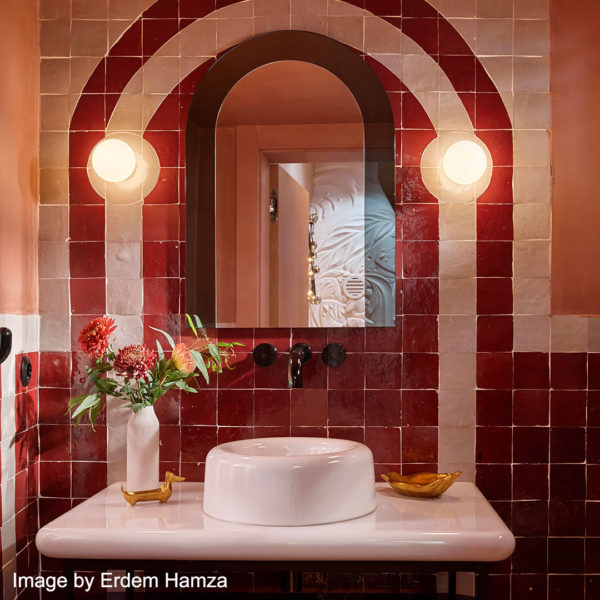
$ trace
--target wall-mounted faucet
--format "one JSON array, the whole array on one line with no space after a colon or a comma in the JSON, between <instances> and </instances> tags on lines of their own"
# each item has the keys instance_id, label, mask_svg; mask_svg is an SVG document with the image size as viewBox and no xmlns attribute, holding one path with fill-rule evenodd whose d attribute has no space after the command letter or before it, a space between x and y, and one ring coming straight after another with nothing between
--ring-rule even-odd
<instances>
[{"instance_id":1,"label":"wall-mounted faucet","mask_svg":"<svg viewBox=\"0 0 600 600\"><path fill-rule=\"evenodd\" d=\"M288 388L302 388L302 365L312 357L312 351L308 345L304 343L299 343L294 345L290 353L288 363Z\"/></svg>"}]
</instances>

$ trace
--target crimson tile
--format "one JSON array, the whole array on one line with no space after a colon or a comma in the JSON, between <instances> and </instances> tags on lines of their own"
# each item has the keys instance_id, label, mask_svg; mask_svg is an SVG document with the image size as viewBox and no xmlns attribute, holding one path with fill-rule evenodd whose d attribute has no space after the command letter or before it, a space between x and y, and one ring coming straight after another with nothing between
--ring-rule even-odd
<instances>
[{"instance_id":1,"label":"crimson tile","mask_svg":"<svg viewBox=\"0 0 600 600\"><path fill-rule=\"evenodd\" d=\"M202 63L180 82L179 89L180 94L193 94L197 88L198 84L215 61L214 57L208 59ZM187 110L180 111L180 118L186 117L189 109L189 103ZM182 95L182 101L186 101L185 100ZM191 95L190 100L191 102Z\"/></svg>"},{"instance_id":2,"label":"crimson tile","mask_svg":"<svg viewBox=\"0 0 600 600\"><path fill-rule=\"evenodd\" d=\"M303 366L302 381L303 388L314 389L327 389L328 372L333 377L338 377L337 381L339 381L339 377L343 377L339 372L348 361L347 359L342 366L335 368L328 368L318 355L308 362Z\"/></svg>"},{"instance_id":3,"label":"crimson tile","mask_svg":"<svg viewBox=\"0 0 600 600\"><path fill-rule=\"evenodd\" d=\"M159 398L154 405L155 413L161 425L179 425L180 420L179 418L181 399L182 395L186 397L189 395L178 391L171 391ZM195 396L198 394L190 394Z\"/></svg>"},{"instance_id":4,"label":"crimson tile","mask_svg":"<svg viewBox=\"0 0 600 600\"><path fill-rule=\"evenodd\" d=\"M399 426L401 422L401 392L394 390L365 390L365 424L368 426Z\"/></svg>"},{"instance_id":5,"label":"crimson tile","mask_svg":"<svg viewBox=\"0 0 600 600\"><path fill-rule=\"evenodd\" d=\"M478 277L512 277L512 243L500 241L477 241L477 273Z\"/></svg>"},{"instance_id":6,"label":"crimson tile","mask_svg":"<svg viewBox=\"0 0 600 600\"><path fill-rule=\"evenodd\" d=\"M143 19L142 42L143 56L151 56L167 41L177 34L178 30L178 23L176 19L159 19Z\"/></svg>"},{"instance_id":7,"label":"crimson tile","mask_svg":"<svg viewBox=\"0 0 600 600\"><path fill-rule=\"evenodd\" d=\"M440 19L438 23L439 33L439 55L463 55L472 56L472 51L466 42L448 21L444 19ZM454 82L454 74L451 70L446 72L451 82ZM416 2L420 0L412 0Z\"/></svg>"},{"instance_id":8,"label":"crimson tile","mask_svg":"<svg viewBox=\"0 0 600 600\"><path fill-rule=\"evenodd\" d=\"M526 598L529 600L547 600L546 592L547 588L546 580L548 576L544 573L533 574L529 573L515 573L511 578L511 590L513 598Z\"/></svg>"},{"instance_id":9,"label":"crimson tile","mask_svg":"<svg viewBox=\"0 0 600 600\"><path fill-rule=\"evenodd\" d=\"M514 390L513 415L513 421L515 425L547 425L549 421L549 392L546 390Z\"/></svg>"},{"instance_id":10,"label":"crimson tile","mask_svg":"<svg viewBox=\"0 0 600 600\"><path fill-rule=\"evenodd\" d=\"M402 325L394 327L375 327L366 329L366 352L402 352Z\"/></svg>"},{"instance_id":11,"label":"crimson tile","mask_svg":"<svg viewBox=\"0 0 600 600\"><path fill-rule=\"evenodd\" d=\"M71 242L69 245L70 269L70 275L74 278L105 277L105 244L102 242Z\"/></svg>"},{"instance_id":12,"label":"crimson tile","mask_svg":"<svg viewBox=\"0 0 600 600\"><path fill-rule=\"evenodd\" d=\"M495 352L512 351L513 345L513 321L512 316L479 316L477 323L477 348L478 352Z\"/></svg>"},{"instance_id":13,"label":"crimson tile","mask_svg":"<svg viewBox=\"0 0 600 600\"><path fill-rule=\"evenodd\" d=\"M91 185L86 168L77 168L73 167L69 169L69 200L71 205L80 204L104 204L105 199L98 195Z\"/></svg>"},{"instance_id":14,"label":"crimson tile","mask_svg":"<svg viewBox=\"0 0 600 600\"><path fill-rule=\"evenodd\" d=\"M476 484L488 500L511 500L511 470L510 465L494 464L481 464L477 465L476 476Z\"/></svg>"},{"instance_id":15,"label":"crimson tile","mask_svg":"<svg viewBox=\"0 0 600 600\"><path fill-rule=\"evenodd\" d=\"M145 278L158 277L179 277L179 267L178 242L171 241L159 242L151 242L145 241L143 244L143 275Z\"/></svg>"},{"instance_id":16,"label":"crimson tile","mask_svg":"<svg viewBox=\"0 0 600 600\"><path fill-rule=\"evenodd\" d=\"M600 465L587 465L587 493L586 498L589 500L600 500Z\"/></svg>"},{"instance_id":17,"label":"crimson tile","mask_svg":"<svg viewBox=\"0 0 600 600\"><path fill-rule=\"evenodd\" d=\"M544 353L522 352L514 352L514 382L515 388L532 389L547 389L549 384L549 367L548 354Z\"/></svg>"},{"instance_id":18,"label":"crimson tile","mask_svg":"<svg viewBox=\"0 0 600 600\"><path fill-rule=\"evenodd\" d=\"M542 500L548 498L548 466L544 464L515 464L513 467L513 500Z\"/></svg>"},{"instance_id":19,"label":"crimson tile","mask_svg":"<svg viewBox=\"0 0 600 600\"><path fill-rule=\"evenodd\" d=\"M188 463L181 461L181 476L185 477L187 481L192 481L199 482L204 481L205 469L205 463Z\"/></svg>"},{"instance_id":20,"label":"crimson tile","mask_svg":"<svg viewBox=\"0 0 600 600\"><path fill-rule=\"evenodd\" d=\"M382 16L401 16L402 0L364 0L364 8L368 11L375 15Z\"/></svg>"},{"instance_id":21,"label":"crimson tile","mask_svg":"<svg viewBox=\"0 0 600 600\"><path fill-rule=\"evenodd\" d=\"M68 387L70 379L71 359L70 353L66 352L40 352L40 386L47 387Z\"/></svg>"},{"instance_id":22,"label":"crimson tile","mask_svg":"<svg viewBox=\"0 0 600 600\"><path fill-rule=\"evenodd\" d=\"M72 131L69 135L69 167L87 167L90 154L96 144L105 137L103 131Z\"/></svg>"},{"instance_id":23,"label":"crimson tile","mask_svg":"<svg viewBox=\"0 0 600 600\"><path fill-rule=\"evenodd\" d=\"M156 185L144 201L145 205L156 204L177 204L179 200L179 168L165 167L160 169L159 177Z\"/></svg>"},{"instance_id":24,"label":"crimson tile","mask_svg":"<svg viewBox=\"0 0 600 600\"><path fill-rule=\"evenodd\" d=\"M407 279L403 280L403 298L404 314L425 314L434 315L438 313L439 309L439 280L432 278L426 278L424 279Z\"/></svg>"},{"instance_id":25,"label":"crimson tile","mask_svg":"<svg viewBox=\"0 0 600 600\"><path fill-rule=\"evenodd\" d=\"M512 282L512 278L478 278L477 283L477 310L478 314L482 315L493 314L491 315L508 314L512 314L513 310L513 303Z\"/></svg>"},{"instance_id":26,"label":"crimson tile","mask_svg":"<svg viewBox=\"0 0 600 600\"><path fill-rule=\"evenodd\" d=\"M439 266L439 246L438 242L430 241L409 241L403 243L403 274L405 278L420 277L437 277Z\"/></svg>"},{"instance_id":27,"label":"crimson tile","mask_svg":"<svg viewBox=\"0 0 600 600\"><path fill-rule=\"evenodd\" d=\"M104 314L106 310L106 303L105 280L101 278L95 279L70 279L71 314Z\"/></svg>"},{"instance_id":28,"label":"crimson tile","mask_svg":"<svg viewBox=\"0 0 600 600\"><path fill-rule=\"evenodd\" d=\"M555 427L582 427L586 425L586 391L565 391L553 390L551 393L551 424Z\"/></svg>"},{"instance_id":29,"label":"crimson tile","mask_svg":"<svg viewBox=\"0 0 600 600\"><path fill-rule=\"evenodd\" d=\"M402 97L401 118L402 126L403 129L428 129L433 127L430 119L423 107L421 103L417 100L413 94L406 92L399 94L395 94L395 96ZM438 239L436 238L427 238L430 239Z\"/></svg>"},{"instance_id":30,"label":"crimson tile","mask_svg":"<svg viewBox=\"0 0 600 600\"><path fill-rule=\"evenodd\" d=\"M290 426L290 394L289 390L256 390L254 398L254 426Z\"/></svg>"},{"instance_id":31,"label":"crimson tile","mask_svg":"<svg viewBox=\"0 0 600 600\"><path fill-rule=\"evenodd\" d=\"M511 129L512 127L508 113L500 95L496 93L478 93L476 96L476 129Z\"/></svg>"},{"instance_id":32,"label":"crimson tile","mask_svg":"<svg viewBox=\"0 0 600 600\"><path fill-rule=\"evenodd\" d=\"M596 464L600 463L600 428L596 427L589 427L587 430L587 449L586 458L588 463L592 463Z\"/></svg>"},{"instance_id":33,"label":"crimson tile","mask_svg":"<svg viewBox=\"0 0 600 600\"><path fill-rule=\"evenodd\" d=\"M494 166L509 166L513 165L513 151L512 130L485 130L477 129L476 134L480 140L485 143L491 154Z\"/></svg>"},{"instance_id":34,"label":"crimson tile","mask_svg":"<svg viewBox=\"0 0 600 600\"><path fill-rule=\"evenodd\" d=\"M177 205L145 205L143 208L143 233L144 241L155 241L178 240L178 224L179 210Z\"/></svg>"},{"instance_id":35,"label":"crimson tile","mask_svg":"<svg viewBox=\"0 0 600 600\"><path fill-rule=\"evenodd\" d=\"M410 17L402 19L402 32L407 35L421 47L428 54L438 54L438 20L435 18L414 18Z\"/></svg>"},{"instance_id":36,"label":"crimson tile","mask_svg":"<svg viewBox=\"0 0 600 600\"><path fill-rule=\"evenodd\" d=\"M332 427L328 427L328 437L332 438L343 439L364 443L364 427L352 427L334 426Z\"/></svg>"},{"instance_id":37,"label":"crimson tile","mask_svg":"<svg viewBox=\"0 0 600 600\"><path fill-rule=\"evenodd\" d=\"M348 328L329 328L327 331L327 343L339 343L345 348L346 352L363 352L365 349L366 328ZM282 330L274 330L278 332Z\"/></svg>"},{"instance_id":38,"label":"crimson tile","mask_svg":"<svg viewBox=\"0 0 600 600\"><path fill-rule=\"evenodd\" d=\"M421 0L402 0L402 15L405 17L436 17L438 14L436 10L428 3Z\"/></svg>"},{"instance_id":39,"label":"crimson tile","mask_svg":"<svg viewBox=\"0 0 600 600\"><path fill-rule=\"evenodd\" d=\"M532 537L548 535L548 501L516 501L512 503L512 531L515 536Z\"/></svg>"},{"instance_id":40,"label":"crimson tile","mask_svg":"<svg viewBox=\"0 0 600 600\"><path fill-rule=\"evenodd\" d=\"M585 470L585 465L567 464L552 464L550 467L550 497L554 500L584 500L586 491Z\"/></svg>"},{"instance_id":41,"label":"crimson tile","mask_svg":"<svg viewBox=\"0 0 600 600\"><path fill-rule=\"evenodd\" d=\"M458 92L471 92L475 91L475 78L476 60L474 56L447 55L443 55L438 58L440 66L444 72L452 81L454 89Z\"/></svg>"},{"instance_id":42,"label":"crimson tile","mask_svg":"<svg viewBox=\"0 0 600 600\"><path fill-rule=\"evenodd\" d=\"M396 200L397 202L410 203L434 203L438 201L429 191L425 186L422 179L420 167L403 165L401 169L396 168L396 181L401 190Z\"/></svg>"},{"instance_id":43,"label":"crimson tile","mask_svg":"<svg viewBox=\"0 0 600 600\"><path fill-rule=\"evenodd\" d=\"M71 425L71 454L73 460L94 460L105 461L107 456L107 426L95 425L95 432L90 425L81 424L77 426Z\"/></svg>"},{"instance_id":44,"label":"crimson tile","mask_svg":"<svg viewBox=\"0 0 600 600\"><path fill-rule=\"evenodd\" d=\"M404 240L439 240L439 230L438 226L439 216L439 206L436 204L419 204L417 205L403 205L401 209L402 231Z\"/></svg>"},{"instance_id":45,"label":"crimson tile","mask_svg":"<svg viewBox=\"0 0 600 600\"><path fill-rule=\"evenodd\" d=\"M403 336L403 348L404 352L436 352L438 347L438 321L436 316L407 315L402 318Z\"/></svg>"},{"instance_id":46,"label":"crimson tile","mask_svg":"<svg viewBox=\"0 0 600 600\"><path fill-rule=\"evenodd\" d=\"M218 413L218 425L239 426L253 426L253 415L254 403L253 392L246 390L219 390L217 398Z\"/></svg>"},{"instance_id":47,"label":"crimson tile","mask_svg":"<svg viewBox=\"0 0 600 600\"><path fill-rule=\"evenodd\" d=\"M584 543L583 539L571 538L550 538L548 541L548 567L550 572L555 573L578 573L583 572L584 564Z\"/></svg>"},{"instance_id":48,"label":"crimson tile","mask_svg":"<svg viewBox=\"0 0 600 600\"><path fill-rule=\"evenodd\" d=\"M416 167L420 166L422 154L428 144L436 138L435 130L431 129L425 129L417 130L410 129L402 131L401 164L404 167Z\"/></svg>"},{"instance_id":49,"label":"crimson tile","mask_svg":"<svg viewBox=\"0 0 600 600\"><path fill-rule=\"evenodd\" d=\"M475 100L476 94L472 92L459 92L457 95L461 101L468 115L472 125L474 126L475 122ZM444 58L443 56L439 58Z\"/></svg>"},{"instance_id":50,"label":"crimson tile","mask_svg":"<svg viewBox=\"0 0 600 600\"><path fill-rule=\"evenodd\" d=\"M331 426L360 426L364 425L365 414L364 401L365 392L361 390L343 391L338 391L330 390L328 393L328 424Z\"/></svg>"},{"instance_id":51,"label":"crimson tile","mask_svg":"<svg viewBox=\"0 0 600 600\"><path fill-rule=\"evenodd\" d=\"M438 426L438 397L437 390L404 390L402 393L402 426Z\"/></svg>"},{"instance_id":52,"label":"crimson tile","mask_svg":"<svg viewBox=\"0 0 600 600\"><path fill-rule=\"evenodd\" d=\"M398 354L380 354L370 353L366 355L366 389L400 389L402 381L402 355Z\"/></svg>"},{"instance_id":53,"label":"crimson tile","mask_svg":"<svg viewBox=\"0 0 600 600\"><path fill-rule=\"evenodd\" d=\"M81 241L85 242L94 241L104 241L105 229L105 213L104 206L79 206L75 205L70 207L69 215L70 227L69 229L71 241Z\"/></svg>"},{"instance_id":54,"label":"crimson tile","mask_svg":"<svg viewBox=\"0 0 600 600\"><path fill-rule=\"evenodd\" d=\"M327 390L292 389L291 392L291 422L292 426L327 426L328 404L328 394Z\"/></svg>"},{"instance_id":55,"label":"crimson tile","mask_svg":"<svg viewBox=\"0 0 600 600\"><path fill-rule=\"evenodd\" d=\"M583 535L600 537L600 502L586 502L584 510L577 512L582 512L585 516L585 532L580 533L580 529L578 528L568 535ZM576 503L570 502L564 504L565 508L564 512L568 514L568 506ZM566 517L567 520L571 517L567 514Z\"/></svg>"},{"instance_id":56,"label":"crimson tile","mask_svg":"<svg viewBox=\"0 0 600 600\"><path fill-rule=\"evenodd\" d=\"M175 167L179 166L179 136L177 131L145 131L144 138L152 145L158 156L161 167Z\"/></svg>"},{"instance_id":57,"label":"crimson tile","mask_svg":"<svg viewBox=\"0 0 600 600\"><path fill-rule=\"evenodd\" d=\"M512 354L507 352L503 353L498 352L496 353L478 353L476 358L477 366L477 386L481 388L492 389L508 389L512 388L513 372L513 367Z\"/></svg>"},{"instance_id":58,"label":"crimson tile","mask_svg":"<svg viewBox=\"0 0 600 600\"><path fill-rule=\"evenodd\" d=\"M438 457L437 432L437 427L402 427L402 463L417 462L436 462Z\"/></svg>"},{"instance_id":59,"label":"crimson tile","mask_svg":"<svg viewBox=\"0 0 600 600\"><path fill-rule=\"evenodd\" d=\"M600 389L600 353L590 353L587 355L588 359L588 388L594 390Z\"/></svg>"},{"instance_id":60,"label":"crimson tile","mask_svg":"<svg viewBox=\"0 0 600 600\"><path fill-rule=\"evenodd\" d=\"M175 314L179 312L179 291L178 280L173 278L144 278L144 314L161 314L166 315L171 314Z\"/></svg>"},{"instance_id":61,"label":"crimson tile","mask_svg":"<svg viewBox=\"0 0 600 600\"><path fill-rule=\"evenodd\" d=\"M105 92L106 74L105 59L101 59L87 81L82 93L89 94L97 93L101 94Z\"/></svg>"},{"instance_id":62,"label":"crimson tile","mask_svg":"<svg viewBox=\"0 0 600 600\"><path fill-rule=\"evenodd\" d=\"M512 205L505 205L485 204L486 203L477 205L477 239L480 240L494 241L513 240L513 224Z\"/></svg>"},{"instance_id":63,"label":"crimson tile","mask_svg":"<svg viewBox=\"0 0 600 600\"><path fill-rule=\"evenodd\" d=\"M549 463L549 429L545 427L515 427L513 431L513 461L516 463Z\"/></svg>"},{"instance_id":64,"label":"crimson tile","mask_svg":"<svg viewBox=\"0 0 600 600\"><path fill-rule=\"evenodd\" d=\"M512 564L513 572L518 573L546 573L547 539L544 537L524 537L516 539L516 546L512 558Z\"/></svg>"},{"instance_id":65,"label":"crimson tile","mask_svg":"<svg viewBox=\"0 0 600 600\"><path fill-rule=\"evenodd\" d=\"M178 425L166 425L160 424L160 462L172 461L178 464L180 456L181 442L180 433L180 429Z\"/></svg>"},{"instance_id":66,"label":"crimson tile","mask_svg":"<svg viewBox=\"0 0 600 600\"><path fill-rule=\"evenodd\" d=\"M551 353L551 386L556 389L566 389L581 390L586 389L587 381L587 357L585 353Z\"/></svg>"},{"instance_id":67,"label":"crimson tile","mask_svg":"<svg viewBox=\"0 0 600 600\"><path fill-rule=\"evenodd\" d=\"M482 463L511 463L512 439L512 428L508 427L477 427L476 454L477 462Z\"/></svg>"},{"instance_id":68,"label":"crimson tile","mask_svg":"<svg viewBox=\"0 0 600 600\"><path fill-rule=\"evenodd\" d=\"M39 422L42 424L59 424L68 423L68 417L65 413L70 397L70 390L67 388L39 388Z\"/></svg>"},{"instance_id":69,"label":"crimson tile","mask_svg":"<svg viewBox=\"0 0 600 600\"><path fill-rule=\"evenodd\" d=\"M487 188L477 200L478 203L511 204L513 201L513 192L512 188L513 176L513 166L494 166L492 172L492 176Z\"/></svg>"},{"instance_id":70,"label":"crimson tile","mask_svg":"<svg viewBox=\"0 0 600 600\"><path fill-rule=\"evenodd\" d=\"M437 388L438 384L438 377L439 359L437 354L431 353L405 353L402 358L402 387L405 389L420 389Z\"/></svg>"},{"instance_id":71,"label":"crimson tile","mask_svg":"<svg viewBox=\"0 0 600 600\"><path fill-rule=\"evenodd\" d=\"M279 426L258 426L254 427L254 432L253 434L254 438L273 437L286 437L291 435L291 427L288 425L281 425Z\"/></svg>"},{"instance_id":72,"label":"crimson tile","mask_svg":"<svg viewBox=\"0 0 600 600\"><path fill-rule=\"evenodd\" d=\"M218 444L234 441L253 438L254 431L254 427L226 426L220 426L218 429Z\"/></svg>"},{"instance_id":73,"label":"crimson tile","mask_svg":"<svg viewBox=\"0 0 600 600\"><path fill-rule=\"evenodd\" d=\"M392 110L394 122L396 129L395 134L396 146L395 144L396 154L396 164L400 164L401 160L401 155L400 151L401 147L401 139L402 133L399 129L402 122L402 107L404 94L402 92L388 91L387 94L390 106Z\"/></svg>"},{"instance_id":74,"label":"crimson tile","mask_svg":"<svg viewBox=\"0 0 600 600\"><path fill-rule=\"evenodd\" d=\"M571 539L557 550L558 555L572 551L574 555L569 557L568 564L571 568L565 570L565 572L574 573L579 572L583 570L581 562L583 553L581 546L584 542L584 539ZM587 538L585 540L585 573L600 573L600 538Z\"/></svg>"},{"instance_id":75,"label":"crimson tile","mask_svg":"<svg viewBox=\"0 0 600 600\"><path fill-rule=\"evenodd\" d=\"M198 393L184 395L181 400L181 423L188 425L212 425L216 424L217 391L202 389Z\"/></svg>"},{"instance_id":76,"label":"crimson tile","mask_svg":"<svg viewBox=\"0 0 600 600\"><path fill-rule=\"evenodd\" d=\"M585 535L586 518L585 517L586 509L584 501L574 501L552 500L549 504L549 536L581 536Z\"/></svg>"},{"instance_id":77,"label":"crimson tile","mask_svg":"<svg viewBox=\"0 0 600 600\"><path fill-rule=\"evenodd\" d=\"M106 487L107 475L107 462L71 462L72 474L72 498L88 498Z\"/></svg>"},{"instance_id":78,"label":"crimson tile","mask_svg":"<svg viewBox=\"0 0 600 600\"><path fill-rule=\"evenodd\" d=\"M228 388L235 389L245 389L255 387L259 387L258 379L255 386L254 373L255 375L254 363L251 354L239 353L228 362L233 369L224 371L217 376L217 384L220 389ZM286 384L282 381L281 388ZM283 381L287 382L287 378Z\"/></svg>"},{"instance_id":79,"label":"crimson tile","mask_svg":"<svg viewBox=\"0 0 600 600\"><path fill-rule=\"evenodd\" d=\"M142 15L143 22L146 23L146 19L177 19L179 15L179 4L178 0L158 0L145 11Z\"/></svg>"},{"instance_id":80,"label":"crimson tile","mask_svg":"<svg viewBox=\"0 0 600 600\"><path fill-rule=\"evenodd\" d=\"M194 19L202 17L215 10L215 0L179 0L179 8L180 18L192 18Z\"/></svg>"},{"instance_id":81,"label":"crimson tile","mask_svg":"<svg viewBox=\"0 0 600 600\"><path fill-rule=\"evenodd\" d=\"M505 426L512 425L512 390L477 390L476 395L476 424L482 426Z\"/></svg>"},{"instance_id":82,"label":"crimson tile","mask_svg":"<svg viewBox=\"0 0 600 600\"><path fill-rule=\"evenodd\" d=\"M373 454L374 462L378 463L383 462L398 462L400 458L400 427L365 427L365 443L371 450Z\"/></svg>"},{"instance_id":83,"label":"crimson tile","mask_svg":"<svg viewBox=\"0 0 600 600\"><path fill-rule=\"evenodd\" d=\"M282 388L287 387L287 380L288 354L282 353L280 352L275 362L270 367L264 367L256 366L255 371L255 388ZM256 343L259 343L257 338Z\"/></svg>"},{"instance_id":84,"label":"crimson tile","mask_svg":"<svg viewBox=\"0 0 600 600\"><path fill-rule=\"evenodd\" d=\"M600 575L586 575L585 580L585 593L587 598L596 598L600 597Z\"/></svg>"},{"instance_id":85,"label":"crimson tile","mask_svg":"<svg viewBox=\"0 0 600 600\"><path fill-rule=\"evenodd\" d=\"M94 130L104 132L105 126L105 99L103 94L82 94L76 106L71 120L70 127L70 131L87 131Z\"/></svg>"},{"instance_id":86,"label":"crimson tile","mask_svg":"<svg viewBox=\"0 0 600 600\"><path fill-rule=\"evenodd\" d=\"M204 462L208 451L217 444L217 428L210 426L191 426L183 425L181 428L181 460L187 462Z\"/></svg>"},{"instance_id":87,"label":"crimson tile","mask_svg":"<svg viewBox=\"0 0 600 600\"><path fill-rule=\"evenodd\" d=\"M163 314L161 315L144 315L144 343L154 347L156 339L159 339L164 348L167 344L166 340L162 334L151 329L150 326L166 332L174 338L178 342L181 334L180 323L180 316L177 314ZM187 340L180 340L191 343L194 338Z\"/></svg>"},{"instance_id":88,"label":"crimson tile","mask_svg":"<svg viewBox=\"0 0 600 600\"><path fill-rule=\"evenodd\" d=\"M142 56L142 20L136 20L132 24L115 44L110 48L110 56Z\"/></svg>"}]
</instances>

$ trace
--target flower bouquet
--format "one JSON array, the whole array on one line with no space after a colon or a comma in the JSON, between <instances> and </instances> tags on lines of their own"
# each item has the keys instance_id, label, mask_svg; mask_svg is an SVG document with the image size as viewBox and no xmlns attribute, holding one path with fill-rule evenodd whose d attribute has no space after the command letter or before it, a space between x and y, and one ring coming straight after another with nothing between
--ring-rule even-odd
<instances>
[{"instance_id":1,"label":"flower bouquet","mask_svg":"<svg viewBox=\"0 0 600 600\"><path fill-rule=\"evenodd\" d=\"M235 347L243 345L236 342L212 342L207 335L198 316L186 315L187 321L196 339L192 344L176 343L169 334L159 329L150 328L164 335L172 349L169 358L157 339L155 351L145 345L128 345L117 351L113 349L110 339L116 328L114 319L106 316L93 319L80 331L79 342L82 350L95 360L94 366L86 367L87 377L84 393L70 400L68 410L78 425L86 412L93 428L106 395L122 399L125 407L130 407L135 414L145 407L153 406L158 399L170 391L178 389L191 393L197 392L193 384L198 375L202 375L205 381L209 383L209 372L220 373L224 368L231 369L229 361L235 354ZM118 378L111 377L111 373L115 374Z\"/></svg>"}]
</instances>

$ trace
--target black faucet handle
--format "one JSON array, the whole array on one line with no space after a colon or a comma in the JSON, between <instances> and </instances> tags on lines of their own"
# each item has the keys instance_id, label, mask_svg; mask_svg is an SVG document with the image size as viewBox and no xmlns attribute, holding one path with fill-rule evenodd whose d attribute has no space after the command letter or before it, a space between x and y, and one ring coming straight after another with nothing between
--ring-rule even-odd
<instances>
[{"instance_id":1,"label":"black faucet handle","mask_svg":"<svg viewBox=\"0 0 600 600\"><path fill-rule=\"evenodd\" d=\"M302 352L301 357L302 363L306 363L312 356L312 351L310 347L305 343L297 343L291 348L291 352L299 350Z\"/></svg>"},{"instance_id":2,"label":"black faucet handle","mask_svg":"<svg viewBox=\"0 0 600 600\"><path fill-rule=\"evenodd\" d=\"M269 343L262 343L254 348L253 353L253 359L255 363L259 366L263 367L267 367L273 364L277 358L278 353L276 347Z\"/></svg>"},{"instance_id":3,"label":"black faucet handle","mask_svg":"<svg viewBox=\"0 0 600 600\"><path fill-rule=\"evenodd\" d=\"M325 346L321 354L322 359L325 364L330 367L338 367L344 362L346 357L346 353L345 349L341 344L337 343L330 343Z\"/></svg>"}]
</instances>

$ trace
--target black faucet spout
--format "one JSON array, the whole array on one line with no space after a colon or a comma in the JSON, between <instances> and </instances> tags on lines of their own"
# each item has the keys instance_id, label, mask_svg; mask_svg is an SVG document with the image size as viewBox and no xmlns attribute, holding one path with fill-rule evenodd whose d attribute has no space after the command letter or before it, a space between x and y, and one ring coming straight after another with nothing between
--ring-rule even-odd
<instances>
[{"instance_id":1,"label":"black faucet spout","mask_svg":"<svg viewBox=\"0 0 600 600\"><path fill-rule=\"evenodd\" d=\"M312 355L310 347L306 344L302 343L297 343L292 349L289 356L288 365L288 388L302 388L302 367L305 362L309 360Z\"/></svg>"}]
</instances>

